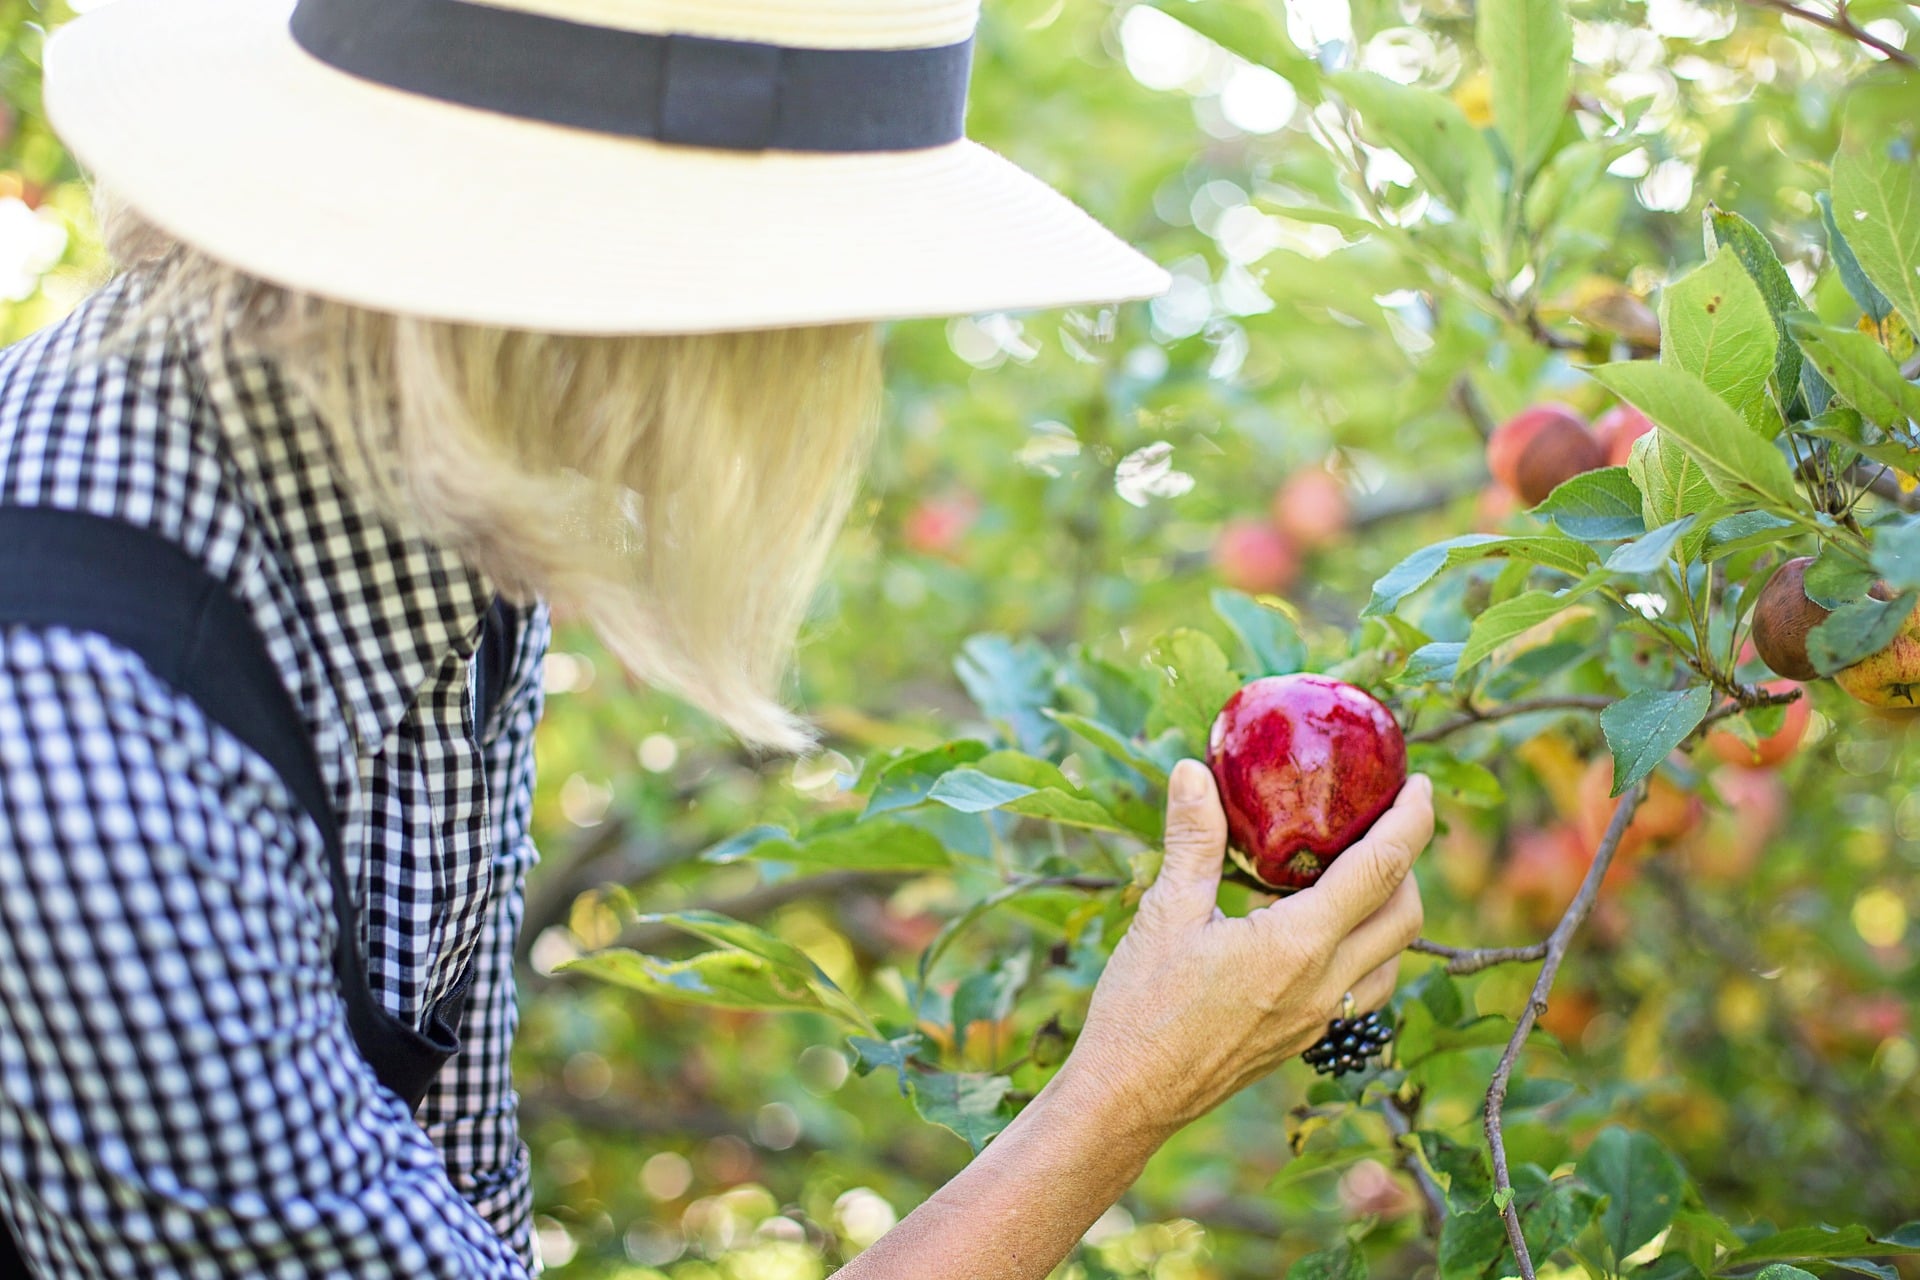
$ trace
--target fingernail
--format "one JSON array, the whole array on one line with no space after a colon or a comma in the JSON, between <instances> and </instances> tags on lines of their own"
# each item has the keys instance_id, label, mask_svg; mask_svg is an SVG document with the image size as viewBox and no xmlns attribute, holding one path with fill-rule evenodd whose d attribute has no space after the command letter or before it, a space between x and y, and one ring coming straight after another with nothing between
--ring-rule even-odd
<instances>
[{"instance_id":1,"label":"fingernail","mask_svg":"<svg viewBox=\"0 0 1920 1280\"><path fill-rule=\"evenodd\" d=\"M1205 766L1195 760L1185 759L1177 764L1170 778L1170 798L1180 802L1192 802L1203 798L1206 789Z\"/></svg>"}]
</instances>

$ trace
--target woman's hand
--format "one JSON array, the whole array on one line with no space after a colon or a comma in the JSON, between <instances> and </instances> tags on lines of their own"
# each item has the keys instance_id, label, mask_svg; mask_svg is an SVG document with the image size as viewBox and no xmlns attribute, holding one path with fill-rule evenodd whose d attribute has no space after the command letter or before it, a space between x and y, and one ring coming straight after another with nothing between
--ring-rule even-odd
<instances>
[{"instance_id":1,"label":"woman's hand","mask_svg":"<svg viewBox=\"0 0 1920 1280\"><path fill-rule=\"evenodd\" d=\"M1215 905L1225 855L1226 825L1211 772L1196 760L1181 761L1170 778L1164 865L1098 984L1084 1030L1061 1074L1077 1076L1078 1088L1106 1092L1161 1140L1323 1037L1349 991L1362 1012L1382 1007L1394 991L1399 955L1420 931L1424 915L1411 864L1432 836L1431 783L1416 775L1363 839L1335 859L1315 885L1237 919L1224 916Z\"/></svg>"},{"instance_id":2,"label":"woman's hand","mask_svg":"<svg viewBox=\"0 0 1920 1280\"><path fill-rule=\"evenodd\" d=\"M1215 908L1225 849L1225 822L1209 771L1189 759L1171 775L1164 867L1102 977L1077 1047L1046 1087L970 1166L837 1275L843 1280L1042 1280L1138 1174L1151 1153L1175 1130L1323 1036L1350 989L1359 1007L1377 1009L1392 993L1399 953L1417 934L1423 915L1410 865L1432 833L1431 785L1417 776L1362 841L1342 854L1313 887L1235 920Z\"/></svg>"}]
</instances>

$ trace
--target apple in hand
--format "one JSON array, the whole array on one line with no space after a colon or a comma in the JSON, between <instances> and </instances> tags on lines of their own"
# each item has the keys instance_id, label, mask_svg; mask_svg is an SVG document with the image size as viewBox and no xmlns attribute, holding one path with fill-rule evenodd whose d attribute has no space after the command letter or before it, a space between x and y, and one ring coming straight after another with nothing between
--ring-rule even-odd
<instances>
[{"instance_id":1,"label":"apple in hand","mask_svg":"<svg viewBox=\"0 0 1920 1280\"><path fill-rule=\"evenodd\" d=\"M1218 784L1228 823L1230 853L1260 883L1289 892L1314 884L1331 861L1358 840L1393 803L1407 779L1407 752L1401 729L1385 706L1359 688L1323 675L1299 674L1256 679L1235 693L1215 719L1209 738L1208 762Z\"/></svg>"},{"instance_id":2,"label":"apple in hand","mask_svg":"<svg viewBox=\"0 0 1920 1280\"><path fill-rule=\"evenodd\" d=\"M1486 460L1491 474L1530 508L1544 501L1554 489L1573 476L1604 467L1608 462L1608 450L1580 413L1564 404L1548 403L1531 407L1498 426L1487 440Z\"/></svg>"}]
</instances>

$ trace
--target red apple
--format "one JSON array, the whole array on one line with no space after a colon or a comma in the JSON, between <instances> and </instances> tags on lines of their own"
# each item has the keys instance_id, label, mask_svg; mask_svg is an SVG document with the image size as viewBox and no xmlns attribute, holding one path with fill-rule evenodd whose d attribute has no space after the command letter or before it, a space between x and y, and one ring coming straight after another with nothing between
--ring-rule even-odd
<instances>
[{"instance_id":1,"label":"red apple","mask_svg":"<svg viewBox=\"0 0 1920 1280\"><path fill-rule=\"evenodd\" d=\"M1487 440L1486 460L1491 474L1530 508L1545 500L1555 488L1572 477L1607 465L1607 450L1580 413L1564 404L1548 403L1529 408L1500 425Z\"/></svg>"},{"instance_id":2,"label":"red apple","mask_svg":"<svg viewBox=\"0 0 1920 1280\"><path fill-rule=\"evenodd\" d=\"M1251 594L1282 592L1296 580L1301 566L1300 552L1293 542L1263 521L1242 518L1230 521L1221 529L1213 549L1214 562L1222 580L1232 588Z\"/></svg>"},{"instance_id":3,"label":"red apple","mask_svg":"<svg viewBox=\"0 0 1920 1280\"><path fill-rule=\"evenodd\" d=\"M951 555L978 516L979 502L972 494L963 491L923 500L909 514L902 528L902 539L911 550L926 555Z\"/></svg>"},{"instance_id":4,"label":"red apple","mask_svg":"<svg viewBox=\"0 0 1920 1280\"><path fill-rule=\"evenodd\" d=\"M1766 767L1777 766L1793 755L1805 733L1811 718L1811 707L1804 691L1801 697L1787 704L1781 728L1752 745L1730 731L1716 728L1707 735L1706 742L1711 751L1726 763L1750 767ZM1786 693L1799 688L1798 683L1788 680L1767 681L1762 687L1771 692Z\"/></svg>"},{"instance_id":5,"label":"red apple","mask_svg":"<svg viewBox=\"0 0 1920 1280\"><path fill-rule=\"evenodd\" d=\"M1312 467L1295 472L1282 483L1271 499L1270 514L1275 528L1303 548L1316 548L1337 540L1348 528L1351 512L1346 486L1334 475L1322 467Z\"/></svg>"},{"instance_id":6,"label":"red apple","mask_svg":"<svg viewBox=\"0 0 1920 1280\"><path fill-rule=\"evenodd\" d=\"M1606 450L1608 465L1621 466L1628 462L1634 442L1654 429L1654 424L1634 406L1622 403L1606 411L1594 423L1593 432Z\"/></svg>"},{"instance_id":7,"label":"red apple","mask_svg":"<svg viewBox=\"0 0 1920 1280\"><path fill-rule=\"evenodd\" d=\"M1392 804L1407 778L1407 752L1402 732L1388 709L1363 690L1323 675L1297 674L1256 679L1234 694L1213 722L1207 755L1226 810L1231 850L1237 862L1262 883L1287 892L1313 885L1331 861L1361 837Z\"/></svg>"}]
</instances>

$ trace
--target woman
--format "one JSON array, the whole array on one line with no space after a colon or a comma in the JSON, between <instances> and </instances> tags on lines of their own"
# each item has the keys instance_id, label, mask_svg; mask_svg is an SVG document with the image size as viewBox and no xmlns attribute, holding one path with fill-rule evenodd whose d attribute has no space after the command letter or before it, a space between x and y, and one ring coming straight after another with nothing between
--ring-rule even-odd
<instances>
[{"instance_id":1,"label":"woman","mask_svg":"<svg viewBox=\"0 0 1920 1280\"><path fill-rule=\"evenodd\" d=\"M47 51L46 103L56 127L100 182L103 229L121 272L65 321L0 355L0 510L14 530L80 524L118 548L51 569L20 548L0 641L0 1209L25 1265L46 1276L520 1276L534 1263L526 1157L507 1068L539 682L550 605L586 619L638 677L687 696L756 747L797 749L806 731L772 696L875 425L878 320L1139 298L1163 287L1164 274L961 131L975 0L298 0L118 0L61 31ZM1189 760L1171 777L1164 869L1101 981L1078 1046L1039 1098L975 1163L841 1274L957 1280L1045 1276L1169 1134L1318 1038L1341 1008L1383 1005L1421 912L1409 864L1431 834L1430 788L1421 778L1318 886L1239 921L1215 910L1225 826L1209 773ZM231 645L201 644L203 611L188 615L195 660L171 665L108 611L94 625L20 605L50 584L85 597L94 581L118 584L127 616L179 605L242 619ZM276 753L225 703L263 669L298 750Z\"/></svg>"}]
</instances>

